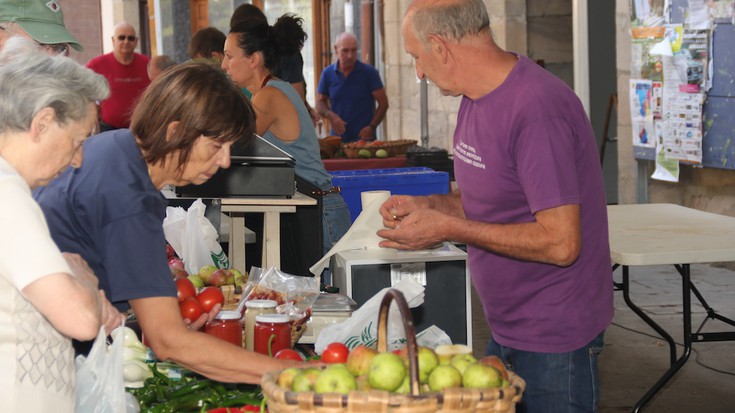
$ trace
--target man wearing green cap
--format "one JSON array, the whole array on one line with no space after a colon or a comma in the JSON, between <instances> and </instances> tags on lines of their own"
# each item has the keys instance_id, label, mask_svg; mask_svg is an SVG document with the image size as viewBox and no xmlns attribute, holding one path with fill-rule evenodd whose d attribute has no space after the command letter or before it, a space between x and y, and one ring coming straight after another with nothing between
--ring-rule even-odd
<instances>
[{"instance_id":1,"label":"man wearing green cap","mask_svg":"<svg viewBox=\"0 0 735 413\"><path fill-rule=\"evenodd\" d=\"M65 27L63 14L61 6L57 0L0 0L0 49L7 38L15 35L31 39L41 47L51 54L58 54L69 55L69 46L80 52L84 49L79 42Z\"/></svg>"}]
</instances>

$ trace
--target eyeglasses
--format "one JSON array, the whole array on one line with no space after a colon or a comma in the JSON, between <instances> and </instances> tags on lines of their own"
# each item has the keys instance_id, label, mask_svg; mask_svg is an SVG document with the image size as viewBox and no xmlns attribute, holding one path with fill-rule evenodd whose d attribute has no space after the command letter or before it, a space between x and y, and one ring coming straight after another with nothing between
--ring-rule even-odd
<instances>
[{"instance_id":1,"label":"eyeglasses","mask_svg":"<svg viewBox=\"0 0 735 413\"><path fill-rule=\"evenodd\" d=\"M48 44L41 43L37 41L29 36L23 36L33 41L39 47L43 49L47 52L51 54L58 55L69 56L70 52L70 47L68 43ZM5 31L13 35L19 35L11 31L6 28L7 27L0 26L0 30Z\"/></svg>"},{"instance_id":2,"label":"eyeglasses","mask_svg":"<svg viewBox=\"0 0 735 413\"><path fill-rule=\"evenodd\" d=\"M121 42L126 40L126 38L129 42L133 42L137 40L137 37L133 35L119 35L115 37Z\"/></svg>"}]
</instances>

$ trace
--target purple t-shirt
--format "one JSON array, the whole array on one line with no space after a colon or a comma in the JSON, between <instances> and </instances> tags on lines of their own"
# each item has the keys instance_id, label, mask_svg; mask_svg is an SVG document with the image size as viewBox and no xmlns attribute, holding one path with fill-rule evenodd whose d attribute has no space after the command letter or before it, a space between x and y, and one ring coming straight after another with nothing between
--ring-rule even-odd
<instances>
[{"instance_id":1,"label":"purple t-shirt","mask_svg":"<svg viewBox=\"0 0 735 413\"><path fill-rule=\"evenodd\" d=\"M581 205L582 248L578 260L570 267L523 261L494 254L476 247L469 246L469 267L473 282L483 303L485 314L495 340L502 345L526 351L554 353L572 351L584 346L606 328L613 316L612 276L603 178L593 131L579 98L560 80L522 55L505 81L494 91L474 101L464 96L459 110L453 148L456 180L461 190L462 203L467 219L493 223L521 223L534 221L534 212L570 204Z\"/></svg>"}]
</instances>

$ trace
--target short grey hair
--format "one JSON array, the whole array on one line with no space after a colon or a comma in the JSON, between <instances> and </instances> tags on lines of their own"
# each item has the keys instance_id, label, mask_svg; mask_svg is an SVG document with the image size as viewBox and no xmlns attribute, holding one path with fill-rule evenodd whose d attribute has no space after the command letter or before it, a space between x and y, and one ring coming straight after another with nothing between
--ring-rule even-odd
<instances>
[{"instance_id":1,"label":"short grey hair","mask_svg":"<svg viewBox=\"0 0 735 413\"><path fill-rule=\"evenodd\" d=\"M70 58L62 56L53 56L40 52L34 43L26 39L15 36L6 41L0 53L0 134L12 131L17 132L28 131L34 116L41 110L47 107L54 109L57 122L63 125L71 121L81 121L86 116L89 103L106 99L110 93L107 81L104 77L86 68Z\"/></svg>"},{"instance_id":2,"label":"short grey hair","mask_svg":"<svg viewBox=\"0 0 735 413\"><path fill-rule=\"evenodd\" d=\"M468 35L475 35L486 29L490 30L489 18L486 6L482 0L452 0L454 1L436 2L430 5L417 7L413 13L411 24L413 32L422 44L426 44L430 35L436 35L448 39L458 41Z\"/></svg>"}]
</instances>

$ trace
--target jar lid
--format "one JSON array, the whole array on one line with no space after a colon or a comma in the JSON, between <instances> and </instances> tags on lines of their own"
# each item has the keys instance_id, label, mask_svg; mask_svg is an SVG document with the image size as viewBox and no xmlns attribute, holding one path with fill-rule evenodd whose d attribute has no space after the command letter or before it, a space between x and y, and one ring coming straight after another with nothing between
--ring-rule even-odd
<instances>
[{"instance_id":1,"label":"jar lid","mask_svg":"<svg viewBox=\"0 0 735 413\"><path fill-rule=\"evenodd\" d=\"M255 317L256 322L273 323L287 323L290 321L288 315L282 314L262 314Z\"/></svg>"},{"instance_id":2,"label":"jar lid","mask_svg":"<svg viewBox=\"0 0 735 413\"><path fill-rule=\"evenodd\" d=\"M273 300L251 300L245 302L246 307L255 308L274 308L277 306L277 302Z\"/></svg>"},{"instance_id":3,"label":"jar lid","mask_svg":"<svg viewBox=\"0 0 735 413\"><path fill-rule=\"evenodd\" d=\"M216 317L215 318L219 320L238 320L241 318L241 314L237 311L220 311Z\"/></svg>"}]
</instances>

